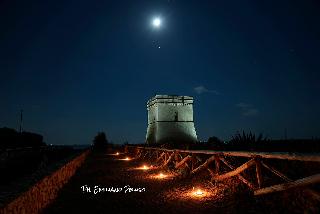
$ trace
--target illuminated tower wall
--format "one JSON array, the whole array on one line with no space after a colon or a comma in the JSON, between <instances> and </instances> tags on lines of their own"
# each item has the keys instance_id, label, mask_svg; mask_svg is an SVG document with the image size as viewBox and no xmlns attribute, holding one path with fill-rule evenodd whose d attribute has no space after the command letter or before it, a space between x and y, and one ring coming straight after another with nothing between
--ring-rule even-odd
<instances>
[{"instance_id":1,"label":"illuminated tower wall","mask_svg":"<svg viewBox=\"0 0 320 214\"><path fill-rule=\"evenodd\" d=\"M193 98L189 96L162 95L156 95L147 102L148 118L148 125L146 137L146 143L151 144L159 143L180 142L182 143L187 142L197 142L197 137L194 125L193 114Z\"/></svg>"}]
</instances>

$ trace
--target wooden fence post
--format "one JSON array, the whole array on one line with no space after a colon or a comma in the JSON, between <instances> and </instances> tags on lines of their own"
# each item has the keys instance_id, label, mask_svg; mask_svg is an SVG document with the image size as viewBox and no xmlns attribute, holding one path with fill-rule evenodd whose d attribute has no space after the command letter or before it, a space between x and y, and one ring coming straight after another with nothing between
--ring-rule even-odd
<instances>
[{"instance_id":1,"label":"wooden fence post","mask_svg":"<svg viewBox=\"0 0 320 214\"><path fill-rule=\"evenodd\" d=\"M255 160L256 170L256 174L259 190L262 186L263 179L262 177L261 168L261 164L259 158L255 158L254 160Z\"/></svg>"},{"instance_id":2,"label":"wooden fence post","mask_svg":"<svg viewBox=\"0 0 320 214\"><path fill-rule=\"evenodd\" d=\"M164 155L165 157L165 152L161 152L163 153L160 155L156 161L157 164L162 158L163 160Z\"/></svg>"},{"instance_id":3,"label":"wooden fence post","mask_svg":"<svg viewBox=\"0 0 320 214\"><path fill-rule=\"evenodd\" d=\"M216 155L214 156L215 164L215 174L217 174L218 175L220 171L220 160L218 156Z\"/></svg>"},{"instance_id":4,"label":"wooden fence post","mask_svg":"<svg viewBox=\"0 0 320 214\"><path fill-rule=\"evenodd\" d=\"M191 174L193 175L204 169L208 167L209 164L215 160L215 157L214 156L210 157L209 159L207 159L205 163L196 168L197 169L192 170Z\"/></svg>"},{"instance_id":5,"label":"wooden fence post","mask_svg":"<svg viewBox=\"0 0 320 214\"><path fill-rule=\"evenodd\" d=\"M175 165L175 167L176 169L184 165L187 161L191 159L191 156L189 155L185 157L185 158Z\"/></svg>"},{"instance_id":6,"label":"wooden fence post","mask_svg":"<svg viewBox=\"0 0 320 214\"><path fill-rule=\"evenodd\" d=\"M247 185L250 189L254 189L254 185L242 176L241 175L241 174L236 175L238 176L239 180L240 180ZM234 167L230 164L229 164L225 158L221 157L220 158L221 162L223 162L226 166L232 170L234 170Z\"/></svg>"},{"instance_id":7,"label":"wooden fence post","mask_svg":"<svg viewBox=\"0 0 320 214\"><path fill-rule=\"evenodd\" d=\"M175 152L173 152L165 162L161 167L166 167L168 165L175 155Z\"/></svg>"},{"instance_id":8,"label":"wooden fence post","mask_svg":"<svg viewBox=\"0 0 320 214\"><path fill-rule=\"evenodd\" d=\"M220 175L214 177L215 180L222 180L237 175L243 171L249 168L255 164L254 159L251 159L251 160L245 163L234 170L230 172Z\"/></svg>"}]
</instances>

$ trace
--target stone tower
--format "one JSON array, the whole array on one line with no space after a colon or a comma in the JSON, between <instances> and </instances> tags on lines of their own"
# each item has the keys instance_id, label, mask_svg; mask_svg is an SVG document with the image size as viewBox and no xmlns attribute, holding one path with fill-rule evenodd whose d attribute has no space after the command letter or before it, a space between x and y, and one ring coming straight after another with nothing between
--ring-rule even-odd
<instances>
[{"instance_id":1,"label":"stone tower","mask_svg":"<svg viewBox=\"0 0 320 214\"><path fill-rule=\"evenodd\" d=\"M157 95L151 98L147 103L148 117L148 124L146 138L146 143L151 144L159 143L180 142L182 143L187 142L197 142L197 137L194 125L193 114L193 97L187 96L165 95Z\"/></svg>"}]
</instances>

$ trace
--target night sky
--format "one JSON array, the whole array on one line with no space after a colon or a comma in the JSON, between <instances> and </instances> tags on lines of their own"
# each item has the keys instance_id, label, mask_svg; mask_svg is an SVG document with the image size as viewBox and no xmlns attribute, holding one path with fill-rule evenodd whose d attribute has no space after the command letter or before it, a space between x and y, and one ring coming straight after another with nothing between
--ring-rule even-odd
<instances>
[{"instance_id":1,"label":"night sky","mask_svg":"<svg viewBox=\"0 0 320 214\"><path fill-rule=\"evenodd\" d=\"M176 0L164 1L139 0L117 1L78 0L74 1L25 1L1 0L0 5L0 73L0 127L9 127L18 129L20 108L24 111L24 130L42 134L46 143L59 144L89 144L98 131L105 131L109 139L115 143L122 143L127 140L131 143L144 143L147 124L146 101L156 94L172 94L193 96L195 100L194 109L195 127L200 140L205 140L212 135L227 140L238 130L252 131L276 139L284 137L285 128L289 138L308 138L320 136L320 6L319 0L309 1L199 1ZM153 17L160 17L162 21L161 26L156 29L151 25Z\"/></svg>"}]
</instances>

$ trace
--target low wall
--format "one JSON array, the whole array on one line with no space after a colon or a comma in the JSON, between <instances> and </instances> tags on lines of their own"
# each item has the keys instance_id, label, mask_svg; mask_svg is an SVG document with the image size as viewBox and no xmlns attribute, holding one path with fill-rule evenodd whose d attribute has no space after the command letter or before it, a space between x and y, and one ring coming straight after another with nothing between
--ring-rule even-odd
<instances>
[{"instance_id":1,"label":"low wall","mask_svg":"<svg viewBox=\"0 0 320 214\"><path fill-rule=\"evenodd\" d=\"M33 186L27 191L23 193L17 198L2 208L0 208L0 214L13 213L17 213L21 214L26 213L38 213L55 199L57 195L59 190L64 186L74 174L84 161L89 153L89 151L86 151L50 175L46 177L37 183Z\"/></svg>"}]
</instances>

